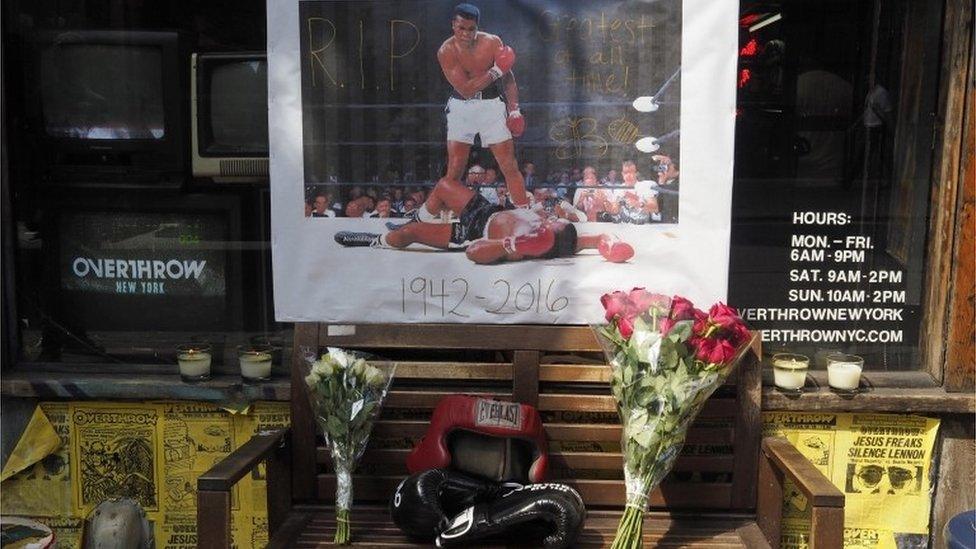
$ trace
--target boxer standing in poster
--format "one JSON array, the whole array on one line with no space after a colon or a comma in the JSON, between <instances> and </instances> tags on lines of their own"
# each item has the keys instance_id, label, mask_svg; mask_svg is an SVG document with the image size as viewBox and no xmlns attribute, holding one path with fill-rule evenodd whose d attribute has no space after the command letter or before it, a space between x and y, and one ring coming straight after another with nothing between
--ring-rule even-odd
<instances>
[{"instance_id":1,"label":"boxer standing in poster","mask_svg":"<svg viewBox=\"0 0 976 549\"><path fill-rule=\"evenodd\" d=\"M470 150L476 136L480 135L482 145L489 148L503 174L510 195L516 206L527 206L524 180L516 162L513 138L522 135L525 123L518 107L518 88L511 70L515 62L515 52L496 35L479 31L480 9L470 4L460 4L455 8L452 23L453 35L442 44L437 53L438 60L445 76L453 90L446 109L448 162L445 179L460 183L468 161ZM430 221L439 214L426 207L421 207L419 220Z\"/></svg>"}]
</instances>

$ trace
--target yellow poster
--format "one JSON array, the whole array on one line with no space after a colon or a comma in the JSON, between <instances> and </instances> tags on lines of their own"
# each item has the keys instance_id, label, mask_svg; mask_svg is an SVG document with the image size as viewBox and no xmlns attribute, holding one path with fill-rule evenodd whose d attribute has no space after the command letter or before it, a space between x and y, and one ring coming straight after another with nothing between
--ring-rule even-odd
<instances>
[{"instance_id":1,"label":"yellow poster","mask_svg":"<svg viewBox=\"0 0 976 549\"><path fill-rule=\"evenodd\" d=\"M843 548L848 549L897 549L893 533L889 531L861 528L844 528ZM781 524L781 549L809 549L809 532L810 524L809 519L803 520L784 518Z\"/></svg>"},{"instance_id":2,"label":"yellow poster","mask_svg":"<svg viewBox=\"0 0 976 549\"><path fill-rule=\"evenodd\" d=\"M267 545L256 545L252 543L253 536L252 531L252 517L242 512L233 512L231 518L231 549L262 549Z\"/></svg>"},{"instance_id":3,"label":"yellow poster","mask_svg":"<svg viewBox=\"0 0 976 549\"><path fill-rule=\"evenodd\" d=\"M895 547L895 533L916 533L927 534L931 489L929 481L930 467L938 420L916 416L891 414L828 414L796 412L768 412L763 414L763 435L784 436L845 494L845 547L859 549L891 549ZM782 546L799 549L807 547L810 522L810 511L807 500L791 482L784 484Z\"/></svg>"},{"instance_id":4,"label":"yellow poster","mask_svg":"<svg viewBox=\"0 0 976 549\"><path fill-rule=\"evenodd\" d=\"M781 412L771 412L763 414L764 422L763 432L764 436L783 436L793 444L814 466L828 477L832 479L832 467L838 422L838 414L793 413Z\"/></svg>"},{"instance_id":5,"label":"yellow poster","mask_svg":"<svg viewBox=\"0 0 976 549\"><path fill-rule=\"evenodd\" d=\"M38 462L3 482L0 488L0 506L5 514L39 517L67 517L73 515L72 488L70 470L71 440L71 430L67 403L50 402L38 405L61 442L56 449Z\"/></svg>"},{"instance_id":6,"label":"yellow poster","mask_svg":"<svg viewBox=\"0 0 976 549\"><path fill-rule=\"evenodd\" d=\"M84 519L98 503L115 496L131 497L140 503L153 527L156 547L168 549L196 548L196 478L256 433L289 425L289 403L263 402L251 406L248 415L233 415L214 404L181 401L136 403L49 402L39 405L45 416L44 431L56 433L59 439L54 452L3 482L0 491L0 502L4 513L32 517L52 527L58 536L58 548L79 548ZM241 480L232 491L231 535L233 548L265 547L268 538L264 465Z\"/></svg>"},{"instance_id":7,"label":"yellow poster","mask_svg":"<svg viewBox=\"0 0 976 549\"><path fill-rule=\"evenodd\" d=\"M789 412L769 412L764 415L763 436L783 436L821 472L831 479L834 458L838 419L838 414L793 413ZM791 481L787 480L784 484L784 492L783 515L784 519L799 519L796 524L806 524L801 530L805 534L809 527L809 511L807 499ZM786 539L785 528L783 544L788 543L792 546L800 543L800 531ZM803 537L803 545L807 538Z\"/></svg>"},{"instance_id":8,"label":"yellow poster","mask_svg":"<svg viewBox=\"0 0 976 549\"><path fill-rule=\"evenodd\" d=\"M196 516L166 515L163 519L161 525L156 528L157 535L155 548L163 549L194 549L198 548ZM231 549L260 549L267 545L256 545L251 542L250 518L245 516L238 512L233 512L231 516Z\"/></svg>"},{"instance_id":9,"label":"yellow poster","mask_svg":"<svg viewBox=\"0 0 976 549\"><path fill-rule=\"evenodd\" d=\"M29 421L15 446L9 455L0 475L0 481L6 480L15 474L24 470L55 451L61 444L60 438L40 407L36 406Z\"/></svg>"},{"instance_id":10,"label":"yellow poster","mask_svg":"<svg viewBox=\"0 0 976 549\"><path fill-rule=\"evenodd\" d=\"M846 497L845 526L894 531L900 533L928 533L931 492L930 479L933 448L939 421L918 416L881 414L846 414L841 417L840 432L837 443L839 459L832 478L834 484L844 492Z\"/></svg>"},{"instance_id":11,"label":"yellow poster","mask_svg":"<svg viewBox=\"0 0 976 549\"><path fill-rule=\"evenodd\" d=\"M248 526L251 547L264 547L268 540L266 466L262 463L253 469L251 474L239 483L245 491L244 499L248 500L249 510L245 517L249 522ZM248 441L256 433L285 428L290 425L290 407L288 402L256 402L247 416L236 416L239 441Z\"/></svg>"},{"instance_id":12,"label":"yellow poster","mask_svg":"<svg viewBox=\"0 0 976 549\"><path fill-rule=\"evenodd\" d=\"M55 535L55 545L57 549L80 549L82 545L83 524L84 519L67 516L66 517L44 518L35 518L35 520L43 523L52 529Z\"/></svg>"},{"instance_id":13,"label":"yellow poster","mask_svg":"<svg viewBox=\"0 0 976 549\"><path fill-rule=\"evenodd\" d=\"M844 533L844 545L845 549L896 549L896 545L893 533L890 531L865 528L845 528Z\"/></svg>"},{"instance_id":14,"label":"yellow poster","mask_svg":"<svg viewBox=\"0 0 976 549\"><path fill-rule=\"evenodd\" d=\"M126 496L136 500L149 515L162 509L158 490L162 477L160 454L160 409L151 405L72 403L69 407L73 437L72 443L74 459L71 464L71 473L74 479L76 516L83 517L96 505L106 499L116 496Z\"/></svg>"},{"instance_id":15,"label":"yellow poster","mask_svg":"<svg viewBox=\"0 0 976 549\"><path fill-rule=\"evenodd\" d=\"M217 406L208 403L186 402L165 402L160 404L163 410L163 474L164 484L161 488L164 511L160 527L161 536L157 546L169 549L191 548L196 546L196 479L219 461L226 457L236 445L236 436L232 417ZM235 487L231 494L232 511L240 511L240 489Z\"/></svg>"}]
</instances>

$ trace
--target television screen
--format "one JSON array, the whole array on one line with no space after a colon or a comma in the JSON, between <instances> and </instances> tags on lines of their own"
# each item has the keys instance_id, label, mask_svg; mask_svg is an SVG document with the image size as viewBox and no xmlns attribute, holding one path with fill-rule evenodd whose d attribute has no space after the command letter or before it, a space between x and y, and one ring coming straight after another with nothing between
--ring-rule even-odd
<instances>
[{"instance_id":1,"label":"television screen","mask_svg":"<svg viewBox=\"0 0 976 549\"><path fill-rule=\"evenodd\" d=\"M212 151L234 153L238 152L253 153L261 152L267 154L268 147L267 92L267 62L263 59L231 60L225 63L215 64L209 75L209 122L212 139L207 148Z\"/></svg>"},{"instance_id":2,"label":"television screen","mask_svg":"<svg viewBox=\"0 0 976 549\"><path fill-rule=\"evenodd\" d=\"M66 320L89 330L170 330L174 331L227 329L231 306L227 296L237 292L239 284L229 251L233 222L224 211L190 211L178 213L133 212L82 210L62 212L58 218L59 247L58 258L62 312Z\"/></svg>"},{"instance_id":3,"label":"television screen","mask_svg":"<svg viewBox=\"0 0 976 549\"><path fill-rule=\"evenodd\" d=\"M165 138L166 128L162 78L163 68L162 50L157 46L150 45L55 42L41 50L41 98L44 127L48 136L56 138L76 138L110 140L159 140Z\"/></svg>"},{"instance_id":4,"label":"television screen","mask_svg":"<svg viewBox=\"0 0 976 549\"><path fill-rule=\"evenodd\" d=\"M181 186L185 178L187 148L186 115L186 81L180 35L176 32L80 29L64 31L41 31L30 37L30 63L25 64L25 77L37 92L25 98L28 111L25 126L32 139L32 153L39 168L38 182L66 186L92 186L172 188Z\"/></svg>"}]
</instances>

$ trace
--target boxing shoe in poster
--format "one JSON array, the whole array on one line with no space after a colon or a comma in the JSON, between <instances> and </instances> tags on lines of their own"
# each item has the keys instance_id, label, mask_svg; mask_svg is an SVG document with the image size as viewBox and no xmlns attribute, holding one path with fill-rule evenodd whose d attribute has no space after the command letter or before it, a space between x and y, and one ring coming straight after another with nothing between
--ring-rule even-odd
<instances>
[{"instance_id":1,"label":"boxing shoe in poster","mask_svg":"<svg viewBox=\"0 0 976 549\"><path fill-rule=\"evenodd\" d=\"M622 263L627 261L633 257L635 252L632 246L628 243L624 242L614 235L606 235L600 241L598 248L599 253L608 261L614 263Z\"/></svg>"}]
</instances>

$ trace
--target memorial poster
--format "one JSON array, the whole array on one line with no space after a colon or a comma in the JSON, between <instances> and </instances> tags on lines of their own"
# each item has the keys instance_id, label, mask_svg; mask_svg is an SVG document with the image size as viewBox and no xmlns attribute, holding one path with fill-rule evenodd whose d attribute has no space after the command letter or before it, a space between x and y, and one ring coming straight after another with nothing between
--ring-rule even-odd
<instances>
[{"instance_id":1,"label":"memorial poster","mask_svg":"<svg viewBox=\"0 0 976 549\"><path fill-rule=\"evenodd\" d=\"M268 12L268 34L273 258L276 318L281 321L395 322L588 323L602 318L599 296L612 289L644 286L705 304L725 299L727 290L737 41L737 3L699 0L640 0L471 2L438 0L382 1L277 1Z\"/></svg>"}]
</instances>

